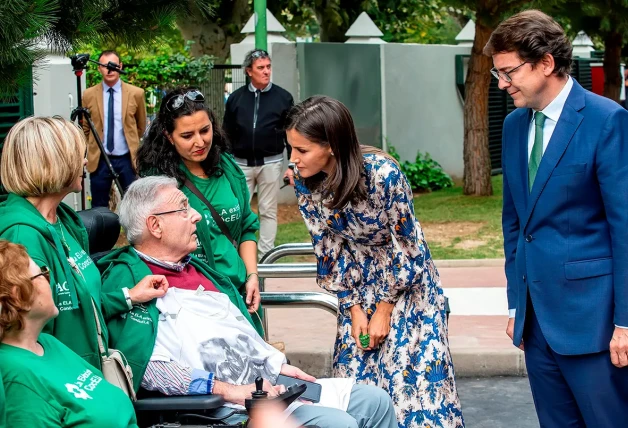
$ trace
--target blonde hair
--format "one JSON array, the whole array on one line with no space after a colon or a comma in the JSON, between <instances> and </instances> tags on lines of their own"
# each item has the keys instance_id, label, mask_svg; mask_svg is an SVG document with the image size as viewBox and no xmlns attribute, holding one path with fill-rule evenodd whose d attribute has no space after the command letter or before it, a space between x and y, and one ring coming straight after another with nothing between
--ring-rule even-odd
<instances>
[{"instance_id":1,"label":"blonde hair","mask_svg":"<svg viewBox=\"0 0 628 428\"><path fill-rule=\"evenodd\" d=\"M77 125L61 117L30 117L22 120L12 127L6 137L0 164L0 178L7 191L22 196L40 196L51 193L57 193L68 187L82 174L86 147L85 136Z\"/></svg>"}]
</instances>

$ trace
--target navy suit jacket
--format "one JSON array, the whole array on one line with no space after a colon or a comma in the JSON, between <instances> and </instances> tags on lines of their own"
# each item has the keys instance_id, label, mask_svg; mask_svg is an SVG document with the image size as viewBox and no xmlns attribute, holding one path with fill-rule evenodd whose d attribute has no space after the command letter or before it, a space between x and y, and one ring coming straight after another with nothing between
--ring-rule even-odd
<instances>
[{"instance_id":1,"label":"navy suit jacket","mask_svg":"<svg viewBox=\"0 0 628 428\"><path fill-rule=\"evenodd\" d=\"M542 159L532 190L528 192L528 136L532 110L520 108L509 114L504 123L502 157L503 179L503 227L509 309L516 308L514 339L515 347L521 343L524 329L528 292L546 341L556 353L566 355L580 355L608 350L615 324L628 327L628 112L615 102L585 90L575 81Z\"/></svg>"}]
</instances>

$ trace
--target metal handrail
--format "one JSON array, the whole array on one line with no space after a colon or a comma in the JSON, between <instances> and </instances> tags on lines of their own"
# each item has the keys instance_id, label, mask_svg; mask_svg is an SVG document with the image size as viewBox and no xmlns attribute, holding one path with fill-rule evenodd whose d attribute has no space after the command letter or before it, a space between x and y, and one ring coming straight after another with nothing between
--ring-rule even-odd
<instances>
[{"instance_id":1,"label":"metal handrail","mask_svg":"<svg viewBox=\"0 0 628 428\"><path fill-rule=\"evenodd\" d=\"M330 294L319 292L292 292L288 293L282 292L261 292L261 300L265 307L280 307L278 308L292 307L321 308L334 315L338 313L338 299Z\"/></svg>"},{"instance_id":2,"label":"metal handrail","mask_svg":"<svg viewBox=\"0 0 628 428\"><path fill-rule=\"evenodd\" d=\"M314 278L317 274L317 266L313 263L285 263L281 264L258 264L258 272L260 279L260 291L264 291L261 279L272 278Z\"/></svg>"},{"instance_id":3,"label":"metal handrail","mask_svg":"<svg viewBox=\"0 0 628 428\"><path fill-rule=\"evenodd\" d=\"M316 277L317 271L316 263L303 263L273 264L278 260L287 256L310 255L314 255L314 250L311 243L293 243L289 244L282 244L272 249L261 258L258 264L259 288L262 296L269 296L270 302L261 301L265 305L289 307L301 306L318 307L330 311L326 303L315 299L306 303L300 303L302 298L307 300L305 296L302 292L287 293L279 293L285 296L280 299L276 293L265 292L265 278L307 278ZM263 313L263 326L266 337L268 340L268 322L266 310L264 308ZM323 293L310 293L311 295L318 294L334 299L334 297ZM289 300L289 295L297 296L294 301ZM337 310L337 298L336 300L334 314Z\"/></svg>"},{"instance_id":4,"label":"metal handrail","mask_svg":"<svg viewBox=\"0 0 628 428\"><path fill-rule=\"evenodd\" d=\"M260 259L259 264L274 264L278 259L289 256L308 255L314 255L314 249L311 243L291 243L280 245L274 248L267 253Z\"/></svg>"}]
</instances>

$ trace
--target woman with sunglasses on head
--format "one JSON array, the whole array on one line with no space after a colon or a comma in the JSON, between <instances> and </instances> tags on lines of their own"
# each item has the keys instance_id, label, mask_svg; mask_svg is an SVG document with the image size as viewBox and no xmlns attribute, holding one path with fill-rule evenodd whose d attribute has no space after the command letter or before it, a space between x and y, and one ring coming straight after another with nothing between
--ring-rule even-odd
<instances>
[{"instance_id":1,"label":"woman with sunglasses on head","mask_svg":"<svg viewBox=\"0 0 628 428\"><path fill-rule=\"evenodd\" d=\"M259 228L258 217L250 210L249 193L244 175L228 151L227 142L214 115L206 106L203 94L195 88L179 88L168 93L162 101L158 115L152 123L137 154L137 168L140 176L155 175L165 175L177 179L181 189L189 199L189 204L205 218L197 224L197 250L192 254L229 278L244 296L249 312L253 313L259 310L260 296L257 269L257 251L256 232ZM259 334L264 335L260 316L253 316L254 325Z\"/></svg>"},{"instance_id":2,"label":"woman with sunglasses on head","mask_svg":"<svg viewBox=\"0 0 628 428\"><path fill-rule=\"evenodd\" d=\"M41 332L47 323L59 314L59 310L53 299L50 283L50 272L46 266L38 266L28 255L24 246L0 239L0 364L5 392L5 410L6 426L11 427L112 427L137 427L133 405L122 390L103 379L103 374L54 337Z\"/></svg>"},{"instance_id":3,"label":"woman with sunglasses on head","mask_svg":"<svg viewBox=\"0 0 628 428\"><path fill-rule=\"evenodd\" d=\"M339 298L338 328L333 367L333 376L354 378L358 381L382 387L392 395L400 428L434 426L456 428L465 426L454 380L454 371L448 345L444 298L438 274L419 224L414 214L412 189L395 160L382 151L360 145L350 113L343 104L333 98L317 96L306 100L292 109L287 118L287 139L292 148L291 160L295 165L295 188L301 213L312 238L317 260L318 284Z\"/></svg>"},{"instance_id":4,"label":"woman with sunglasses on head","mask_svg":"<svg viewBox=\"0 0 628 428\"><path fill-rule=\"evenodd\" d=\"M73 123L60 117L30 117L19 122L11 128L5 139L0 166L1 183L10 194L0 197L0 238L24 245L33 261L39 266L49 266L53 299L60 313L45 326L44 332L53 335L90 364L100 369L101 365L96 320L104 327L104 319L131 310L133 303L142 303L158 296L161 290L153 288L154 283L162 280L158 277L150 277L135 287L105 296L101 295L101 279L99 271L89 256L87 231L76 212L61 201L69 194L81 191L83 171L86 164L86 146L84 133ZM106 346L107 333L105 328L102 335Z\"/></svg>"}]
</instances>

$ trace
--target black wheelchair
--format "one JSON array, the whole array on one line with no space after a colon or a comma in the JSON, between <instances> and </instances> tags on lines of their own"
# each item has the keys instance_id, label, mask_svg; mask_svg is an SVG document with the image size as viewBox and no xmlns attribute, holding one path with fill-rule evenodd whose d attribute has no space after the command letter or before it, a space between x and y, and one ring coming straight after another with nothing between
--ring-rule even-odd
<instances>
[{"instance_id":1,"label":"black wheelchair","mask_svg":"<svg viewBox=\"0 0 628 428\"><path fill-rule=\"evenodd\" d=\"M256 383L257 389L246 402L246 410L239 410L225 407L223 397L215 395L181 396L167 396L154 392L142 390L138 391L138 399L134 404L139 426L155 428L199 427L245 427L248 423L250 410L271 401L279 402L286 406L299 397L305 390L305 385L295 385L279 396L269 400L262 388L262 378L257 378ZM106 208L100 207L78 212L87 230L90 248L90 255L95 262L108 253L116 243L120 233L120 227L118 216Z\"/></svg>"}]
</instances>

